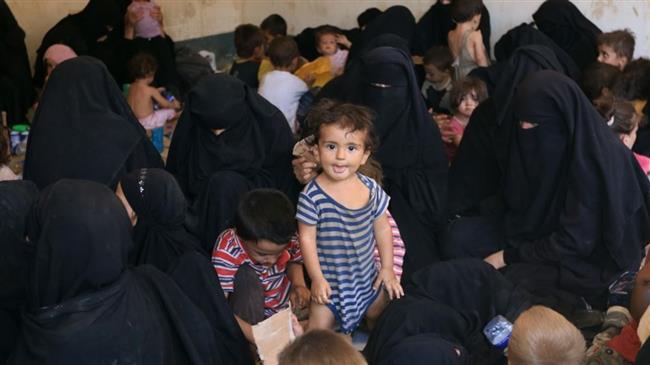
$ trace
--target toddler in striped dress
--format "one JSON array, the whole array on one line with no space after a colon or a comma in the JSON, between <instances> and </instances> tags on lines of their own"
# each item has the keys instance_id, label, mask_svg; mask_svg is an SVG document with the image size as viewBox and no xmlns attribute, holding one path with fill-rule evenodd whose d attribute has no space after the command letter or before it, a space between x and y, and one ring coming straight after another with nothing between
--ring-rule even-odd
<instances>
[{"instance_id":1,"label":"toddler in striped dress","mask_svg":"<svg viewBox=\"0 0 650 365\"><path fill-rule=\"evenodd\" d=\"M391 300L403 296L403 290L393 271L393 250L392 233L387 216L389 197L373 179L358 173L359 167L366 163L376 143L372 125L372 112L364 107L324 100L312 108L307 121L315 132L316 156L322 167L322 172L308 183L300 195L296 217L298 221L300 245L305 266L312 281L310 314L308 330L332 328L338 322L340 331L347 334L352 333L366 315L372 324ZM376 241L382 268L378 271L373 258Z\"/></svg>"}]
</instances>

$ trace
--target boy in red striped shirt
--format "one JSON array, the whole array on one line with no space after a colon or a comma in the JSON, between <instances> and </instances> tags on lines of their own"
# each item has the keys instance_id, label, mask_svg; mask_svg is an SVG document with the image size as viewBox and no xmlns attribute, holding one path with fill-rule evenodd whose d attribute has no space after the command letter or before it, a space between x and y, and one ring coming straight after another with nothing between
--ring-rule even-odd
<instances>
[{"instance_id":1,"label":"boy in red striped shirt","mask_svg":"<svg viewBox=\"0 0 650 365\"><path fill-rule=\"evenodd\" d=\"M223 289L244 334L250 342L254 343L251 326L261 321L287 306L289 299L294 307L303 308L309 303L310 291L306 288L302 265L302 257L296 236L296 227L294 207L288 198L280 191L269 189L257 189L246 194L241 200L237 211L234 229L228 229L220 234L212 254L212 261Z\"/></svg>"}]
</instances>

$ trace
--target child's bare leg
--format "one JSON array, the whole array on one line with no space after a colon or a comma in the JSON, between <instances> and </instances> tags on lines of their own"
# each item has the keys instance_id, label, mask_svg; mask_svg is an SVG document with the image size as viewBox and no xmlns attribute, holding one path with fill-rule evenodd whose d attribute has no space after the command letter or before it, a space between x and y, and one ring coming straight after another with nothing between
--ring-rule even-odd
<instances>
[{"instance_id":1,"label":"child's bare leg","mask_svg":"<svg viewBox=\"0 0 650 365\"><path fill-rule=\"evenodd\" d=\"M332 329L335 323L335 319L334 315L330 309L326 305L318 304L312 301L310 305L310 315L308 324L307 331L310 331L316 329Z\"/></svg>"},{"instance_id":2,"label":"child's bare leg","mask_svg":"<svg viewBox=\"0 0 650 365\"><path fill-rule=\"evenodd\" d=\"M390 302L388 295L385 290L382 289L375 300L370 306L367 311L365 316L367 325L369 330L373 330L377 321L384 310Z\"/></svg>"}]
</instances>

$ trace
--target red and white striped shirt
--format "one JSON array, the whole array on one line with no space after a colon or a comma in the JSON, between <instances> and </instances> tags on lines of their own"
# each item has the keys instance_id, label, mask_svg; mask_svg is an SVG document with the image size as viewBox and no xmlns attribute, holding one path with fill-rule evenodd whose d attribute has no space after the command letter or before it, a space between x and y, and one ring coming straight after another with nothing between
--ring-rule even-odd
<instances>
[{"instance_id":1,"label":"red and white striped shirt","mask_svg":"<svg viewBox=\"0 0 650 365\"><path fill-rule=\"evenodd\" d=\"M299 246L298 240L295 236L280 255L276 263L272 266L261 265L251 260L244 248L242 241L237 235L234 229L228 229L220 234L212 254L212 263L218 275L222 288L226 294L232 293L234 289L234 278L240 266L247 263L251 266L258 275L265 291L265 316L269 317L287 305L290 283L286 271L289 262L302 262L302 256Z\"/></svg>"}]
</instances>

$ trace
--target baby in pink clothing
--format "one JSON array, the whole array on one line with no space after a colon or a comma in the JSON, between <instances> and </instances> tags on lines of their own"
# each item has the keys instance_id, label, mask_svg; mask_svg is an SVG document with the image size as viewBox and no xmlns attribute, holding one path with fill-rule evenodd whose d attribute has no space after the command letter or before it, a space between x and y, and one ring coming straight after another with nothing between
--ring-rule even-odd
<instances>
[{"instance_id":1,"label":"baby in pink clothing","mask_svg":"<svg viewBox=\"0 0 650 365\"><path fill-rule=\"evenodd\" d=\"M450 92L450 105L454 113L447 123L442 126L442 134L449 161L452 162L462 139L464 131L474 110L481 102L487 98L487 89L485 83L481 80L471 77L465 77L455 82Z\"/></svg>"},{"instance_id":2,"label":"baby in pink clothing","mask_svg":"<svg viewBox=\"0 0 650 365\"><path fill-rule=\"evenodd\" d=\"M133 0L129 7L129 11L142 12L142 17L135 25L135 36L137 37L150 39L162 35L162 31L161 24L152 17L151 14L156 5L153 0Z\"/></svg>"},{"instance_id":3,"label":"baby in pink clothing","mask_svg":"<svg viewBox=\"0 0 650 365\"><path fill-rule=\"evenodd\" d=\"M150 85L153 81L157 67L155 59L150 55L146 53L140 53L133 57L129 62L129 70L133 79L128 91L127 100L135 115L146 130L158 128L164 126L167 121L177 118L177 110L181 107L180 103L176 100L169 101L161 94L162 88L155 88ZM154 101L161 109L155 110L154 105Z\"/></svg>"}]
</instances>

